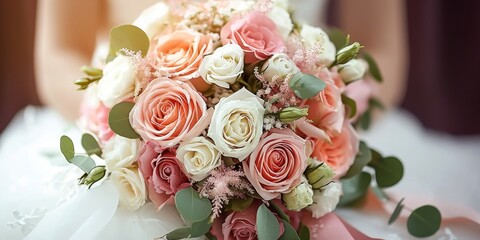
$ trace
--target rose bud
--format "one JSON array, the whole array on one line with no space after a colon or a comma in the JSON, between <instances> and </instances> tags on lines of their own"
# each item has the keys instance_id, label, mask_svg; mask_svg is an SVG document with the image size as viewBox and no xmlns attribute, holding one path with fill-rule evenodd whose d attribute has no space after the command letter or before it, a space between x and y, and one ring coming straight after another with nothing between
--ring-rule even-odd
<instances>
[{"instance_id":1,"label":"rose bud","mask_svg":"<svg viewBox=\"0 0 480 240\"><path fill-rule=\"evenodd\" d=\"M278 113L278 117L281 122L286 123L292 122L303 117L308 115L308 108L288 107L283 109Z\"/></svg>"},{"instance_id":2,"label":"rose bud","mask_svg":"<svg viewBox=\"0 0 480 240\"><path fill-rule=\"evenodd\" d=\"M336 63L339 64L344 64L356 57L362 47L358 42L354 42L354 43L343 48L338 51L336 57Z\"/></svg>"},{"instance_id":3,"label":"rose bud","mask_svg":"<svg viewBox=\"0 0 480 240\"><path fill-rule=\"evenodd\" d=\"M299 211L313 203L313 192L312 188L305 178L306 177L303 177L303 181L296 187L291 191L289 193L283 194L282 195L282 200L284 203L287 209L294 211Z\"/></svg>"},{"instance_id":4,"label":"rose bud","mask_svg":"<svg viewBox=\"0 0 480 240\"><path fill-rule=\"evenodd\" d=\"M307 177L309 184L311 184L313 189L317 190L320 189L330 183L335 175L335 173L328 165L323 162L318 161L314 159L309 158L308 161L309 165L306 170L305 172L305 176Z\"/></svg>"}]
</instances>

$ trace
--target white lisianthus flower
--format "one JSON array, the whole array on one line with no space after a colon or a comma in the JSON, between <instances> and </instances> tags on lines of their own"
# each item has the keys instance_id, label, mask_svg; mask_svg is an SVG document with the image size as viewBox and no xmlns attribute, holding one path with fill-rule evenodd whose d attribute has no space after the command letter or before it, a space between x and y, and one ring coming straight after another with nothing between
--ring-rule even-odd
<instances>
[{"instance_id":1,"label":"white lisianthus flower","mask_svg":"<svg viewBox=\"0 0 480 240\"><path fill-rule=\"evenodd\" d=\"M256 147L261 137L263 128L263 121L264 115L263 100L261 99L244 88L243 88L226 98L222 98L215 108L211 124L208 130L208 135L215 143L220 152L225 156L237 158L241 161L245 159Z\"/></svg>"},{"instance_id":2,"label":"white lisianthus flower","mask_svg":"<svg viewBox=\"0 0 480 240\"><path fill-rule=\"evenodd\" d=\"M282 195L282 200L285 204L286 208L293 211L299 211L313 203L313 192L312 188L306 179L303 176L303 181L296 187L291 191L289 193L283 194Z\"/></svg>"},{"instance_id":3,"label":"white lisianthus flower","mask_svg":"<svg viewBox=\"0 0 480 240\"><path fill-rule=\"evenodd\" d=\"M286 54L282 53L277 53L272 56L263 64L262 68L263 76L266 80L270 82L274 80L274 77L276 77L276 80L283 80L289 74L294 75L300 71L296 65Z\"/></svg>"},{"instance_id":4,"label":"white lisianthus flower","mask_svg":"<svg viewBox=\"0 0 480 240\"><path fill-rule=\"evenodd\" d=\"M243 72L244 62L244 53L240 46L233 44L226 44L225 46L217 48L212 55L205 56L199 68L199 73L206 82L214 84L224 88L230 88L229 84L234 84Z\"/></svg>"},{"instance_id":5,"label":"white lisianthus flower","mask_svg":"<svg viewBox=\"0 0 480 240\"><path fill-rule=\"evenodd\" d=\"M353 59L348 62L339 66L339 73L343 81L346 83L361 79L365 74L368 68L368 64L362 59Z\"/></svg>"},{"instance_id":6,"label":"white lisianthus flower","mask_svg":"<svg viewBox=\"0 0 480 240\"><path fill-rule=\"evenodd\" d=\"M111 172L111 178L113 182L119 193L120 199L120 203L124 206L131 210L135 210L139 208L145 204L146 200L147 192L145 183L140 171L136 168L121 168Z\"/></svg>"},{"instance_id":7,"label":"white lisianthus flower","mask_svg":"<svg viewBox=\"0 0 480 240\"><path fill-rule=\"evenodd\" d=\"M185 170L188 174L190 178L196 181L200 181L207 177L210 171L216 168L221 165L221 156L220 152L216 149L215 145L204 137L196 137L192 139L185 142L181 143L177 151L176 157L183 165Z\"/></svg>"},{"instance_id":8,"label":"white lisianthus flower","mask_svg":"<svg viewBox=\"0 0 480 240\"><path fill-rule=\"evenodd\" d=\"M293 24L289 14L284 8L278 7L273 7L271 11L268 13L268 17L276 24L277 28L277 30L283 38L285 40L287 39L293 28Z\"/></svg>"},{"instance_id":9,"label":"white lisianthus flower","mask_svg":"<svg viewBox=\"0 0 480 240\"><path fill-rule=\"evenodd\" d=\"M106 107L112 108L116 104L128 98L133 97L134 93L135 86L136 72L136 68L132 59L128 56L118 55L117 57L106 65L103 71L103 77L99 81L97 87L97 92L99 99L103 102Z\"/></svg>"},{"instance_id":10,"label":"white lisianthus flower","mask_svg":"<svg viewBox=\"0 0 480 240\"><path fill-rule=\"evenodd\" d=\"M321 49L320 54L318 58L318 63L323 64L328 66L332 64L335 60L336 56L336 49L334 44L330 40L326 32L325 32L320 28L314 27L307 24L303 24L300 33L300 37L304 40L304 44L306 48L313 48L316 44L320 44Z\"/></svg>"},{"instance_id":11,"label":"white lisianthus flower","mask_svg":"<svg viewBox=\"0 0 480 240\"><path fill-rule=\"evenodd\" d=\"M111 171L122 168L130 167L134 161L136 161L139 150L141 146L141 141L138 139L130 139L117 135L115 135L104 145L102 157L105 161L108 170Z\"/></svg>"},{"instance_id":12,"label":"white lisianthus flower","mask_svg":"<svg viewBox=\"0 0 480 240\"><path fill-rule=\"evenodd\" d=\"M342 190L341 183L337 182L332 182L322 189L322 191L314 191L313 200L314 203L307 208L311 211L314 218L319 218L333 211L336 207L339 202L340 197L342 194Z\"/></svg>"},{"instance_id":13,"label":"white lisianthus flower","mask_svg":"<svg viewBox=\"0 0 480 240\"><path fill-rule=\"evenodd\" d=\"M167 25L171 19L169 14L170 10L168 5L162 2L159 2L144 10L141 14L132 24L136 26L143 30L151 40L155 36L159 34Z\"/></svg>"}]
</instances>

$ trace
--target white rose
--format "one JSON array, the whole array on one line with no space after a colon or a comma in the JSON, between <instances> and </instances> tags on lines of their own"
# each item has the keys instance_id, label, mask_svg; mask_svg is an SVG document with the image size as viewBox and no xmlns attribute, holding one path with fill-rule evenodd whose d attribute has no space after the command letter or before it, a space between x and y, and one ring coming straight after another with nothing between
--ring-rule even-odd
<instances>
[{"instance_id":1,"label":"white rose","mask_svg":"<svg viewBox=\"0 0 480 240\"><path fill-rule=\"evenodd\" d=\"M337 182L332 182L322 189L322 191L314 191L313 200L314 203L307 208L311 211L314 218L319 218L333 211L336 207L342 194L342 190L341 183Z\"/></svg>"},{"instance_id":2,"label":"white rose","mask_svg":"<svg viewBox=\"0 0 480 240\"><path fill-rule=\"evenodd\" d=\"M133 97L135 86L136 72L136 68L132 59L130 57L119 55L117 57L106 65L103 71L103 77L99 80L97 88L97 93L99 98L107 107L111 108L116 104L128 98Z\"/></svg>"},{"instance_id":3,"label":"white rose","mask_svg":"<svg viewBox=\"0 0 480 240\"><path fill-rule=\"evenodd\" d=\"M311 25L303 24L300 32L300 36L304 41L305 47L310 48L314 47L315 45L320 44L321 50L320 55L318 58L318 63L323 64L328 66L332 64L335 60L336 56L336 49L334 44L330 40L327 34L320 28L309 26Z\"/></svg>"},{"instance_id":4,"label":"white rose","mask_svg":"<svg viewBox=\"0 0 480 240\"><path fill-rule=\"evenodd\" d=\"M130 139L115 135L104 145L102 157L105 161L108 170L113 171L113 170L128 167L130 167L135 160L136 162L138 152L141 146L141 141L138 139Z\"/></svg>"},{"instance_id":5,"label":"white rose","mask_svg":"<svg viewBox=\"0 0 480 240\"><path fill-rule=\"evenodd\" d=\"M368 68L368 64L362 59L353 59L348 62L344 64L339 66L339 73L342 79L345 83L348 83L363 78L364 75Z\"/></svg>"},{"instance_id":6,"label":"white rose","mask_svg":"<svg viewBox=\"0 0 480 240\"><path fill-rule=\"evenodd\" d=\"M221 156L219 152L213 143L203 137L196 137L192 139L185 142L181 143L177 151L176 157L183 165L190 178L196 181L200 181L207 177L210 171L216 168L221 165Z\"/></svg>"},{"instance_id":7,"label":"white rose","mask_svg":"<svg viewBox=\"0 0 480 240\"><path fill-rule=\"evenodd\" d=\"M282 195L282 200L285 204L286 208L293 211L299 211L313 203L313 192L312 188L305 178L303 176L303 180L301 184L300 184L291 191L289 193L283 194Z\"/></svg>"},{"instance_id":8,"label":"white rose","mask_svg":"<svg viewBox=\"0 0 480 240\"><path fill-rule=\"evenodd\" d=\"M131 210L135 210L139 208L145 204L147 195L146 186L142 176L138 168L123 168L112 171L111 178L119 193L120 199L120 204L121 204Z\"/></svg>"},{"instance_id":9,"label":"white rose","mask_svg":"<svg viewBox=\"0 0 480 240\"><path fill-rule=\"evenodd\" d=\"M136 26L143 30L147 35L151 39L162 31L169 22L170 18L168 5L162 2L159 2L144 10L141 14L132 24Z\"/></svg>"},{"instance_id":10,"label":"white rose","mask_svg":"<svg viewBox=\"0 0 480 240\"><path fill-rule=\"evenodd\" d=\"M277 53L272 56L263 64L262 68L263 76L266 80L270 82L274 80L274 77L276 77L276 80L283 80L289 74L293 75L300 71L296 65L286 54L282 53Z\"/></svg>"},{"instance_id":11,"label":"white rose","mask_svg":"<svg viewBox=\"0 0 480 240\"><path fill-rule=\"evenodd\" d=\"M255 4L255 2L254 1L240 0L229 0L228 3L228 7L227 5L226 9L230 9L232 11L232 15L234 13L246 11L251 9Z\"/></svg>"},{"instance_id":12,"label":"white rose","mask_svg":"<svg viewBox=\"0 0 480 240\"><path fill-rule=\"evenodd\" d=\"M206 82L214 84L224 88L230 88L229 84L234 84L243 72L244 62L244 53L240 46L233 44L227 44L226 46L220 47L215 50L213 54L205 56L199 68L199 73Z\"/></svg>"},{"instance_id":13,"label":"white rose","mask_svg":"<svg viewBox=\"0 0 480 240\"><path fill-rule=\"evenodd\" d=\"M241 161L245 159L255 148L259 141L262 134L263 128L264 109L262 100L244 88L243 88L226 98L222 98L215 108L211 124L208 130L208 135L215 143L220 152L225 156L237 158Z\"/></svg>"},{"instance_id":14,"label":"white rose","mask_svg":"<svg viewBox=\"0 0 480 240\"><path fill-rule=\"evenodd\" d=\"M293 24L289 14L285 9L278 7L274 7L268 14L267 16L276 24L277 30L283 38L285 40L287 39L293 28Z\"/></svg>"},{"instance_id":15,"label":"white rose","mask_svg":"<svg viewBox=\"0 0 480 240\"><path fill-rule=\"evenodd\" d=\"M283 8L284 10L288 10L289 4L289 0L273 0L273 2L274 6Z\"/></svg>"}]
</instances>

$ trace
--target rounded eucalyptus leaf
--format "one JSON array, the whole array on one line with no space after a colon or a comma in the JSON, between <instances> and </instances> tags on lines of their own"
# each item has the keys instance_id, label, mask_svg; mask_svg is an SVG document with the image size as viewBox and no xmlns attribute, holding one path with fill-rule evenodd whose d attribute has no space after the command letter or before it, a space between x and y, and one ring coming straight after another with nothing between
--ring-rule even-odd
<instances>
[{"instance_id":1,"label":"rounded eucalyptus leaf","mask_svg":"<svg viewBox=\"0 0 480 240\"><path fill-rule=\"evenodd\" d=\"M280 240L301 240L296 231L289 222L286 221L282 219L282 221L284 228L284 232L279 239Z\"/></svg>"},{"instance_id":2,"label":"rounded eucalyptus leaf","mask_svg":"<svg viewBox=\"0 0 480 240\"><path fill-rule=\"evenodd\" d=\"M377 185L382 188L390 187L398 183L402 179L404 171L403 165L399 159L395 157L387 157L376 161L372 161L370 165L375 169L375 174Z\"/></svg>"},{"instance_id":3,"label":"rounded eucalyptus leaf","mask_svg":"<svg viewBox=\"0 0 480 240\"><path fill-rule=\"evenodd\" d=\"M109 125L113 132L121 136L126 138L135 139L141 137L135 131L132 127L129 120L129 116L130 112L134 106L134 103L128 102L122 102L117 104L110 110L108 119Z\"/></svg>"},{"instance_id":4,"label":"rounded eucalyptus leaf","mask_svg":"<svg viewBox=\"0 0 480 240\"><path fill-rule=\"evenodd\" d=\"M407 221L407 228L410 234L416 237L427 237L431 236L436 233L439 229L441 224L441 214L439 210L435 207L430 205L425 205L414 210L408 218Z\"/></svg>"},{"instance_id":5,"label":"rounded eucalyptus leaf","mask_svg":"<svg viewBox=\"0 0 480 240\"><path fill-rule=\"evenodd\" d=\"M74 145L72 140L68 136L64 135L60 138L60 149L65 158L68 160L72 159L74 157L75 153Z\"/></svg>"},{"instance_id":6,"label":"rounded eucalyptus leaf","mask_svg":"<svg viewBox=\"0 0 480 240\"><path fill-rule=\"evenodd\" d=\"M404 207L403 203L404 199L403 197L401 200L396 206L390 218L389 219L388 223L389 225L396 221L400 215L400 214Z\"/></svg>"},{"instance_id":7,"label":"rounded eucalyptus leaf","mask_svg":"<svg viewBox=\"0 0 480 240\"><path fill-rule=\"evenodd\" d=\"M348 171L342 178L346 178L345 179L358 175L363 169L372 159L372 153L370 149L365 142L361 141L359 145L359 151L356 157L355 158L353 165L350 167Z\"/></svg>"},{"instance_id":8,"label":"rounded eucalyptus leaf","mask_svg":"<svg viewBox=\"0 0 480 240\"><path fill-rule=\"evenodd\" d=\"M263 204L258 208L256 218L257 216L256 228L257 232L257 236L259 240L277 240L279 237L280 230L280 226L277 219L273 213Z\"/></svg>"},{"instance_id":9,"label":"rounded eucalyptus leaf","mask_svg":"<svg viewBox=\"0 0 480 240\"><path fill-rule=\"evenodd\" d=\"M368 190L371 180L371 175L365 172L361 172L361 173L351 178L347 179L341 179L343 194L338 205L341 206L345 206L349 204L354 202L364 196Z\"/></svg>"},{"instance_id":10,"label":"rounded eucalyptus leaf","mask_svg":"<svg viewBox=\"0 0 480 240\"><path fill-rule=\"evenodd\" d=\"M193 187L188 187L177 192L175 196L175 204L177 209L183 218L188 221L193 222L199 222L205 219L210 215L212 211L212 207L211 203L208 199L204 198L200 198L199 193L192 188Z\"/></svg>"},{"instance_id":11,"label":"rounded eucalyptus leaf","mask_svg":"<svg viewBox=\"0 0 480 240\"><path fill-rule=\"evenodd\" d=\"M102 150L99 145L97 141L91 134L86 133L82 135L81 142L83 147L86 151L88 155L90 155L94 154L100 157L101 157L102 153Z\"/></svg>"},{"instance_id":12,"label":"rounded eucalyptus leaf","mask_svg":"<svg viewBox=\"0 0 480 240\"><path fill-rule=\"evenodd\" d=\"M109 53L107 57L107 62L111 61L116 57L118 52L122 49L127 49L132 51L137 52L141 51L142 56L145 56L149 48L149 39L145 32L141 29L133 25L124 25L117 27L113 28L110 32L110 44Z\"/></svg>"}]
</instances>

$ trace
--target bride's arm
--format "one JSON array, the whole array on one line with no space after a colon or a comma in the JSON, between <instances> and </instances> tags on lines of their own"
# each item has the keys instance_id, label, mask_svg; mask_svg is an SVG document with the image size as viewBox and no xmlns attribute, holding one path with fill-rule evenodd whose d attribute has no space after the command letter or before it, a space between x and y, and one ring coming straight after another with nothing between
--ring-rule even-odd
<instances>
[{"instance_id":1,"label":"bride's arm","mask_svg":"<svg viewBox=\"0 0 480 240\"><path fill-rule=\"evenodd\" d=\"M43 104L51 107L68 119L73 120L79 115L79 106L81 99L81 92L77 91L73 81L82 76L79 67L90 62L90 59L95 46L95 36L98 25L98 0L84 0L80 1L72 0L39 0L37 4L36 38L35 43L35 62L36 82L38 94Z\"/></svg>"},{"instance_id":2,"label":"bride's arm","mask_svg":"<svg viewBox=\"0 0 480 240\"><path fill-rule=\"evenodd\" d=\"M380 98L385 105L389 106L394 106L399 104L403 96L407 78L408 68L407 62L408 54L406 20L406 7L404 1L400 0L336 0L339 4L338 12L340 27L346 32L350 34L352 40L360 42L376 60L383 74L384 82L381 87Z\"/></svg>"}]
</instances>

